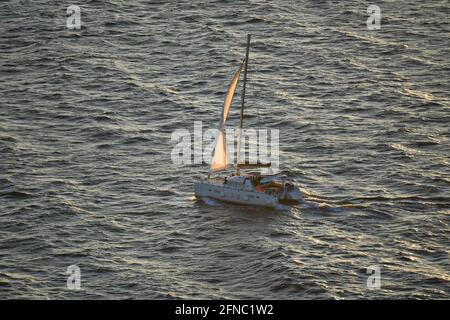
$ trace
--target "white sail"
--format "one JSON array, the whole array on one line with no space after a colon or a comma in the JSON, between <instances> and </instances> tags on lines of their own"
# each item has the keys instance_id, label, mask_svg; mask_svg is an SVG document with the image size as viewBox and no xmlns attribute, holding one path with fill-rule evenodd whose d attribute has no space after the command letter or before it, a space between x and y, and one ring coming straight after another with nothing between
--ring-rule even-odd
<instances>
[{"instance_id":1,"label":"white sail","mask_svg":"<svg viewBox=\"0 0 450 320\"><path fill-rule=\"evenodd\" d=\"M238 83L243 64L241 64L233 76L230 84L228 88L222 112L222 116L220 120L219 128L219 132L216 138L214 153L211 163L211 171L216 171L224 169L230 164L229 159L226 142L225 135L225 126L231 105L234 94Z\"/></svg>"},{"instance_id":2,"label":"white sail","mask_svg":"<svg viewBox=\"0 0 450 320\"><path fill-rule=\"evenodd\" d=\"M216 171L224 169L229 165L229 158L228 151L226 145L226 143L225 134L223 130L219 130L219 134L216 138L216 142L215 146L214 153L211 164L211 171Z\"/></svg>"}]
</instances>

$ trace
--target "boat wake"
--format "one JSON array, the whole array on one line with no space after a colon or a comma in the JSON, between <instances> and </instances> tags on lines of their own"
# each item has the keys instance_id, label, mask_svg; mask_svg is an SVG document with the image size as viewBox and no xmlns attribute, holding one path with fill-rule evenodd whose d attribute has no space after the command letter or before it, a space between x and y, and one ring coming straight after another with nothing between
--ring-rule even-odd
<instances>
[{"instance_id":1,"label":"boat wake","mask_svg":"<svg viewBox=\"0 0 450 320\"><path fill-rule=\"evenodd\" d=\"M200 201L205 204L209 206L218 206L220 205L219 201L208 197L202 197L198 199L200 200Z\"/></svg>"}]
</instances>

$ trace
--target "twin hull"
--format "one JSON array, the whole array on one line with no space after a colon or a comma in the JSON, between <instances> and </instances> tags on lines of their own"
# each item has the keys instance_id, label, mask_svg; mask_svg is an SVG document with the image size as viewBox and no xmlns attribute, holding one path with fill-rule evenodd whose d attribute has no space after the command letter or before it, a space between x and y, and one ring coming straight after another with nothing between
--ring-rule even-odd
<instances>
[{"instance_id":1,"label":"twin hull","mask_svg":"<svg viewBox=\"0 0 450 320\"><path fill-rule=\"evenodd\" d=\"M225 184L218 184L210 183L204 181L200 182L196 182L194 185L195 189L195 195L199 197L207 197L223 201L231 202L240 204L262 206L275 208L280 205L277 198L275 195L271 195L261 192L246 190L243 188L235 188L228 186Z\"/></svg>"}]
</instances>

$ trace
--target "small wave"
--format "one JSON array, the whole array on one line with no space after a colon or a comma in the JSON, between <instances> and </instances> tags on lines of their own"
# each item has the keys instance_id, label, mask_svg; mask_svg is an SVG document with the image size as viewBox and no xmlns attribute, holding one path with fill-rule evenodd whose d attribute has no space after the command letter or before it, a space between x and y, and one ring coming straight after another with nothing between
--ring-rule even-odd
<instances>
[{"instance_id":1,"label":"small wave","mask_svg":"<svg viewBox=\"0 0 450 320\"><path fill-rule=\"evenodd\" d=\"M0 277L6 278L7 283L10 283L10 281L23 281L32 283L36 283L38 282L36 278L30 275L23 274L15 272L0 272Z\"/></svg>"},{"instance_id":2,"label":"small wave","mask_svg":"<svg viewBox=\"0 0 450 320\"><path fill-rule=\"evenodd\" d=\"M53 255L62 257L79 258L88 257L92 254L92 250L88 248L65 248L63 249L53 249Z\"/></svg>"},{"instance_id":3,"label":"small wave","mask_svg":"<svg viewBox=\"0 0 450 320\"><path fill-rule=\"evenodd\" d=\"M412 97L418 98L427 102L434 102L433 95L430 93L423 91L404 88L400 93L401 93L407 96Z\"/></svg>"},{"instance_id":4,"label":"small wave","mask_svg":"<svg viewBox=\"0 0 450 320\"><path fill-rule=\"evenodd\" d=\"M300 208L305 209L317 209L321 211L322 213L325 212L335 213L342 212L343 210L344 209L338 206L334 206L330 204L323 202L316 202L304 201L300 206Z\"/></svg>"},{"instance_id":5,"label":"small wave","mask_svg":"<svg viewBox=\"0 0 450 320\"><path fill-rule=\"evenodd\" d=\"M17 139L13 137L9 136L0 136L0 141L10 142L14 142L13 143L17 142Z\"/></svg>"},{"instance_id":6,"label":"small wave","mask_svg":"<svg viewBox=\"0 0 450 320\"><path fill-rule=\"evenodd\" d=\"M137 137L130 137L126 138L123 142L123 144L128 145L132 144L141 143L149 142L151 140L145 137L135 136Z\"/></svg>"},{"instance_id":7,"label":"small wave","mask_svg":"<svg viewBox=\"0 0 450 320\"><path fill-rule=\"evenodd\" d=\"M156 249L159 251L165 253L173 253L180 250L182 248L175 246L163 246L162 248Z\"/></svg>"},{"instance_id":8,"label":"small wave","mask_svg":"<svg viewBox=\"0 0 450 320\"><path fill-rule=\"evenodd\" d=\"M245 23L249 24L260 23L271 23L271 21L266 19L262 17L255 17L245 21Z\"/></svg>"},{"instance_id":9,"label":"small wave","mask_svg":"<svg viewBox=\"0 0 450 320\"><path fill-rule=\"evenodd\" d=\"M372 202L390 202L394 201L417 202L448 202L448 198L442 197L425 197L410 195L407 195L403 196L380 196L366 197L362 197L352 198L351 201L355 201L355 202L359 201Z\"/></svg>"},{"instance_id":10,"label":"small wave","mask_svg":"<svg viewBox=\"0 0 450 320\"><path fill-rule=\"evenodd\" d=\"M14 185L12 181L10 179L6 178L0 178L0 186L3 187L13 187Z\"/></svg>"},{"instance_id":11,"label":"small wave","mask_svg":"<svg viewBox=\"0 0 450 320\"><path fill-rule=\"evenodd\" d=\"M151 191L157 195L160 196L172 196L177 195L177 192L173 190L161 188L151 188Z\"/></svg>"},{"instance_id":12,"label":"small wave","mask_svg":"<svg viewBox=\"0 0 450 320\"><path fill-rule=\"evenodd\" d=\"M436 138L431 138L430 136L429 140L419 140L415 141L408 145L411 145L409 146L420 147L433 146L438 145L440 144L440 140Z\"/></svg>"},{"instance_id":13,"label":"small wave","mask_svg":"<svg viewBox=\"0 0 450 320\"><path fill-rule=\"evenodd\" d=\"M368 33L366 31L363 35L354 31L336 30L339 33L348 38L361 41L362 42L372 45L377 45L385 47L389 47L395 49L404 49L408 48L408 46L404 44L400 43L390 42L385 40L380 37L371 36L367 36Z\"/></svg>"},{"instance_id":14,"label":"small wave","mask_svg":"<svg viewBox=\"0 0 450 320\"><path fill-rule=\"evenodd\" d=\"M114 122L116 121L112 118L108 116L104 115L98 115L100 116L96 116L93 118L95 121L102 122Z\"/></svg>"},{"instance_id":15,"label":"small wave","mask_svg":"<svg viewBox=\"0 0 450 320\"><path fill-rule=\"evenodd\" d=\"M177 93L176 91L170 88L143 81L130 66L121 61L115 60L113 64L117 69L127 75L129 79L124 81L127 83L146 90L153 92L159 92L164 95L168 96L172 95L176 95Z\"/></svg>"},{"instance_id":16,"label":"small wave","mask_svg":"<svg viewBox=\"0 0 450 320\"><path fill-rule=\"evenodd\" d=\"M435 65L435 63L434 63L429 60L415 56L404 55L401 57L415 64L422 65Z\"/></svg>"},{"instance_id":17,"label":"small wave","mask_svg":"<svg viewBox=\"0 0 450 320\"><path fill-rule=\"evenodd\" d=\"M216 200L208 197L203 197L199 199L205 204L209 206L218 206L219 204L220 203Z\"/></svg>"},{"instance_id":18,"label":"small wave","mask_svg":"<svg viewBox=\"0 0 450 320\"><path fill-rule=\"evenodd\" d=\"M417 150L412 148L407 147L404 145L397 143L393 144L391 144L390 147L396 150L401 151L404 155L409 156L413 156L419 153L421 153Z\"/></svg>"},{"instance_id":19,"label":"small wave","mask_svg":"<svg viewBox=\"0 0 450 320\"><path fill-rule=\"evenodd\" d=\"M0 191L0 197L10 198L15 199L23 199L31 197L33 197L33 195L32 194L20 191L12 190L14 191L10 191L4 192Z\"/></svg>"},{"instance_id":20,"label":"small wave","mask_svg":"<svg viewBox=\"0 0 450 320\"><path fill-rule=\"evenodd\" d=\"M105 144L101 144L97 145L97 148L100 149L110 149L114 147L112 144L107 144L107 143Z\"/></svg>"}]
</instances>

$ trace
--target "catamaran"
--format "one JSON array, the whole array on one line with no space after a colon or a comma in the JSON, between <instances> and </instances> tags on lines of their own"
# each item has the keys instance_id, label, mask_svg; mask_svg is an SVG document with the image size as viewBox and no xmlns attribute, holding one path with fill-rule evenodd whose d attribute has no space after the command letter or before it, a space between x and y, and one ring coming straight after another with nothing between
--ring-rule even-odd
<instances>
[{"instance_id":1,"label":"catamaran","mask_svg":"<svg viewBox=\"0 0 450 320\"><path fill-rule=\"evenodd\" d=\"M299 188L291 181L287 177L270 174L262 174L259 172L241 172L241 170L266 168L270 171L271 163L250 163L240 161L241 135L243 128L245 97L245 93L247 78L247 70L249 57L250 39L250 34L247 37L247 46L245 58L233 75L231 82L228 88L220 120L218 134L215 141L215 146L208 176L194 183L195 194L197 198L210 198L227 202L247 205L271 207L277 209L287 209L286 204L299 202L303 199ZM234 95L238 84L242 69L244 69L244 77L242 90L240 116L240 124L238 134L238 141L236 169L237 170L228 176L211 175L231 167L225 136L225 128L226 122Z\"/></svg>"}]
</instances>

